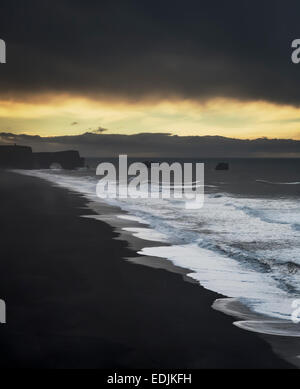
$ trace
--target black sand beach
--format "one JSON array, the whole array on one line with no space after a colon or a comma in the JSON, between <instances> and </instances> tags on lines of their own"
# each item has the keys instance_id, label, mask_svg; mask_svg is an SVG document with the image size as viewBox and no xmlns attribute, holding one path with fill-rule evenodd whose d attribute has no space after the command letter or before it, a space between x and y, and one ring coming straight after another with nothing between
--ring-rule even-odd
<instances>
[{"instance_id":1,"label":"black sand beach","mask_svg":"<svg viewBox=\"0 0 300 389\"><path fill-rule=\"evenodd\" d=\"M292 367L277 357L266 342L256 335L232 326L233 319L211 309L212 302L219 296L197 285L184 281L181 275L133 264L122 258L137 255L128 249L126 242L112 239L117 235L110 226L102 222L79 217L90 213L82 197L38 179L2 171L0 175L0 223L1 245L0 276L0 297L7 302L7 324L0 326L0 367L45 368L287 368Z\"/></svg>"}]
</instances>

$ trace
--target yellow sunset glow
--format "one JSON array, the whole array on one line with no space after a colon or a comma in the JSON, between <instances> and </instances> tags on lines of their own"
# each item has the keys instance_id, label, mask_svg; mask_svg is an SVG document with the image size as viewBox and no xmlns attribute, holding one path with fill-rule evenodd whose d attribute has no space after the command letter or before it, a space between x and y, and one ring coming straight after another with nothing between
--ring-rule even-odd
<instances>
[{"instance_id":1,"label":"yellow sunset glow","mask_svg":"<svg viewBox=\"0 0 300 389\"><path fill-rule=\"evenodd\" d=\"M74 135L89 131L93 131L100 127L108 129L107 133L132 134L143 132L166 132L178 135L217 135L242 138L255 138L259 137L300 139L300 108L286 105L278 105L261 101L244 102L236 100L216 98L203 102L188 100L165 100L157 102L149 101L134 102L95 100L77 96L62 95L58 96L43 96L25 101L0 100L0 132L7 132L33 134L44 136Z\"/></svg>"}]
</instances>

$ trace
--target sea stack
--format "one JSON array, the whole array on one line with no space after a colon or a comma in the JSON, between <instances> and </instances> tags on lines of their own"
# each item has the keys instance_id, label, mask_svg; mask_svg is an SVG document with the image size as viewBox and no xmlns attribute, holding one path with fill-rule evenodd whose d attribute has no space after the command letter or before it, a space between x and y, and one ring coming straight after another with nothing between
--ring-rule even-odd
<instances>
[{"instance_id":1,"label":"sea stack","mask_svg":"<svg viewBox=\"0 0 300 389\"><path fill-rule=\"evenodd\" d=\"M51 165L56 164L60 166L64 169L74 169L84 167L84 158L81 158L79 152L74 150L70 150L58 152L45 152L33 153L32 148L27 146L7 145L3 146L0 146L0 168L34 169L49 169Z\"/></svg>"}]
</instances>

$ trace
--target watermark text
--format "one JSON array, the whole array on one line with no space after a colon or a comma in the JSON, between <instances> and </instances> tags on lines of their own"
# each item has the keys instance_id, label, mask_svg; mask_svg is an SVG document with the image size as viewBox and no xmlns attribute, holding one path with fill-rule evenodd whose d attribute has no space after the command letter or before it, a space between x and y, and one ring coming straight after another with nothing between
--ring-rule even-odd
<instances>
[{"instance_id":1,"label":"watermark text","mask_svg":"<svg viewBox=\"0 0 300 389\"><path fill-rule=\"evenodd\" d=\"M185 208L190 209L198 209L202 207L204 202L204 163L184 163L174 162L170 164L166 162L160 163L148 163L137 162L131 163L128 167L128 160L127 155L120 155L119 158L118 170L114 164L108 162L100 163L97 168L96 175L104 177L99 180L97 187L97 196L102 199L124 199L128 198L139 199L139 198L146 199L181 199L185 201Z\"/></svg>"}]
</instances>

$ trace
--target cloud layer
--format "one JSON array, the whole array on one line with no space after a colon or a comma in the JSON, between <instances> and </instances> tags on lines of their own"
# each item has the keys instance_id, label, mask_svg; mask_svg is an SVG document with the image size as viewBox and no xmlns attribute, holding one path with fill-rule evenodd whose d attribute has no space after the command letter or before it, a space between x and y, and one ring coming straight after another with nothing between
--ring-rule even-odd
<instances>
[{"instance_id":1,"label":"cloud layer","mask_svg":"<svg viewBox=\"0 0 300 389\"><path fill-rule=\"evenodd\" d=\"M1 94L12 97L37 93L63 92L122 100L159 99L176 97L201 100L220 96L248 100L261 100L298 105L300 101L299 85L300 67L291 63L291 41L299 36L299 1L269 1L265 0L209 1L188 0L138 1L109 0L95 1L64 0L51 2L46 0L29 0L16 3L6 0L1 1L0 36L7 44L7 64L0 67Z\"/></svg>"}]
</instances>

